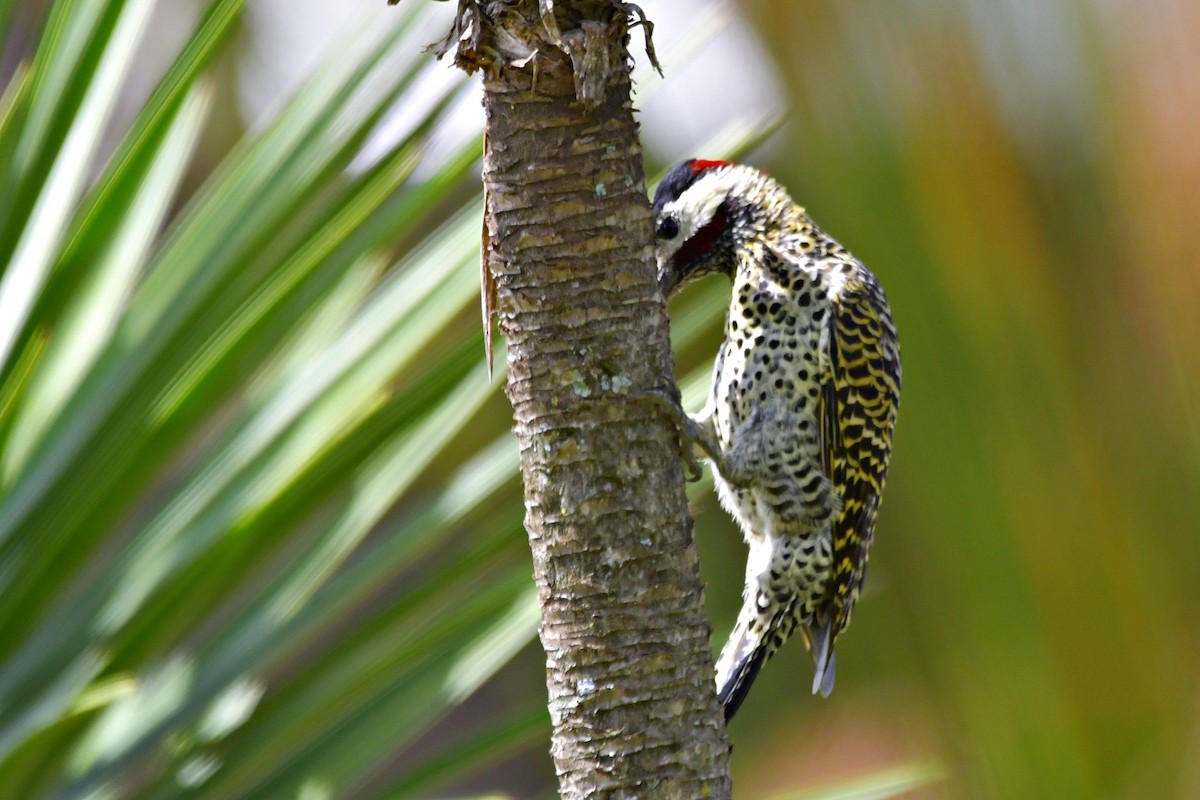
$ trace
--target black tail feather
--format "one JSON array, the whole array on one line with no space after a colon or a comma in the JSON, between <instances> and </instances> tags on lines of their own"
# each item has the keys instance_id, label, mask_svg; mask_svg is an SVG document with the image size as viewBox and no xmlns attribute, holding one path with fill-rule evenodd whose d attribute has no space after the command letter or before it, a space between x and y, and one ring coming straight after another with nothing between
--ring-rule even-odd
<instances>
[{"instance_id":1,"label":"black tail feather","mask_svg":"<svg viewBox=\"0 0 1200 800\"><path fill-rule=\"evenodd\" d=\"M747 696L752 685L767 658L767 648L759 646L753 649L735 665L728 678L718 691L718 698L723 707L725 719L727 723L731 720Z\"/></svg>"}]
</instances>

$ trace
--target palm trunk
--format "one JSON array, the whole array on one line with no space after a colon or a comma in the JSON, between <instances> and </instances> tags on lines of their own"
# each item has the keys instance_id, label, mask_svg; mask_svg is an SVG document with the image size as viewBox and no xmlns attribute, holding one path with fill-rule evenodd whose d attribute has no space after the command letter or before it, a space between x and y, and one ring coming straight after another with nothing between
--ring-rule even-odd
<instances>
[{"instance_id":1,"label":"palm trunk","mask_svg":"<svg viewBox=\"0 0 1200 800\"><path fill-rule=\"evenodd\" d=\"M645 395L674 385L667 319L654 278L651 222L630 95L627 19L611 0L553 4L554 19L540 17L535 0L484 4L460 0L456 32L458 64L483 70L488 123L484 167L487 261L495 281L501 329L508 341L508 385L525 489L527 522L542 613L541 639L547 655L549 706L554 728L552 748L563 798L729 798L727 737L715 698L709 633L673 423Z\"/></svg>"}]
</instances>

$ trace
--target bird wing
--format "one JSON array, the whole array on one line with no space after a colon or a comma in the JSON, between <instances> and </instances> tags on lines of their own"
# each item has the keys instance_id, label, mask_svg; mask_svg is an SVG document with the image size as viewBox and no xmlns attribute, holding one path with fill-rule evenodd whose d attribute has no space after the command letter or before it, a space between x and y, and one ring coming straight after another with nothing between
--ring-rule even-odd
<instances>
[{"instance_id":1,"label":"bird wing","mask_svg":"<svg viewBox=\"0 0 1200 800\"><path fill-rule=\"evenodd\" d=\"M829 588L823 608L818 613L818 628L825 627L824 645L831 650L835 639L848 623L864 578L880 497L883 490L899 400L900 370L898 339L886 298L873 275L857 262L852 262L844 284L831 296L833 312L828 322L828 364L820 395L819 407L822 463L843 504L833 524L833 557Z\"/></svg>"}]
</instances>

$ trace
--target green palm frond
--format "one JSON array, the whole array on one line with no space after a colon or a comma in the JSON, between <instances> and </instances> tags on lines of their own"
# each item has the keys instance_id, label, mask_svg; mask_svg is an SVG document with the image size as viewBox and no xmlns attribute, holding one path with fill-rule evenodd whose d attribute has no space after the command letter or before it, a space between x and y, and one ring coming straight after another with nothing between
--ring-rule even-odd
<instances>
[{"instance_id":1,"label":"green palm frond","mask_svg":"<svg viewBox=\"0 0 1200 800\"><path fill-rule=\"evenodd\" d=\"M179 211L180 182L204 126L213 91L204 74L239 19L240 2L214 2L102 171L88 180L122 80L134 61L153 2L122 3L59 3L52 9L39 50L7 90L0 136L3 246L0 346L0 584L0 768L6 797L77 796L96 790L151 796L255 797L354 786L386 757L403 750L532 638L536 614L521 556L515 458L506 447L470 448L460 434L497 390L482 377L477 331L456 322L474 303L479 207L470 202L439 226L477 159L477 141L413 180L458 88L448 89L406 137L360 174L347 169L386 111L415 83L424 58L406 37L421 11L405 10L391 27L359 37L321 68L265 128L242 142ZM416 482L438 460L449 464L447 488L431 495ZM395 240L420 243L394 253ZM496 746L470 751L494 758Z\"/></svg>"}]
</instances>

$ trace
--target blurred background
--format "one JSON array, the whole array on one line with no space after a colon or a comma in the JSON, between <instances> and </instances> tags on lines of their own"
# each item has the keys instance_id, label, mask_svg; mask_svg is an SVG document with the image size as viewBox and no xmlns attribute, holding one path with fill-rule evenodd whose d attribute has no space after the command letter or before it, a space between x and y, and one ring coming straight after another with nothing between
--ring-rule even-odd
<instances>
[{"instance_id":1,"label":"blurred background","mask_svg":"<svg viewBox=\"0 0 1200 800\"><path fill-rule=\"evenodd\" d=\"M477 318L479 87L421 51L446 29L453 4L315 0L85 0L19 4L0 1L0 266L0 797L518 797L553 797L543 667L503 376L488 384ZM1200 47L1200 6L1189 0L1125 1L645 0L666 79L646 70L637 30L638 101L650 178L684 157L733 155L768 169L881 279L901 333L905 383L894 455L865 594L839 649L838 688L829 699L809 696L811 668L799 643L777 655L731 727L738 798L1200 798ZM690 487L715 642L723 641L737 610L745 548L705 482ZM679 378L689 407L701 405L728 292L715 278L689 289L671 307Z\"/></svg>"}]
</instances>

